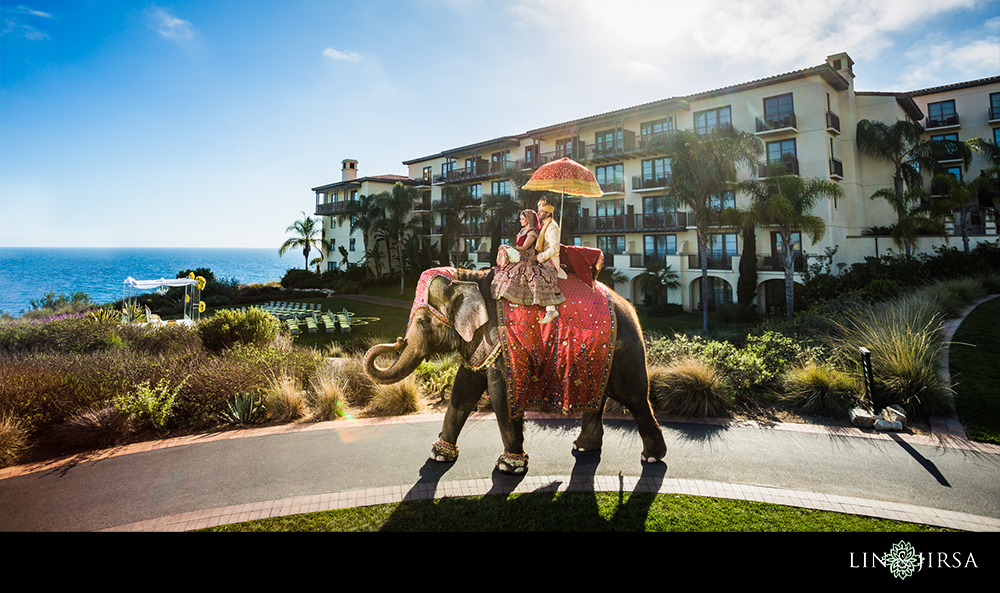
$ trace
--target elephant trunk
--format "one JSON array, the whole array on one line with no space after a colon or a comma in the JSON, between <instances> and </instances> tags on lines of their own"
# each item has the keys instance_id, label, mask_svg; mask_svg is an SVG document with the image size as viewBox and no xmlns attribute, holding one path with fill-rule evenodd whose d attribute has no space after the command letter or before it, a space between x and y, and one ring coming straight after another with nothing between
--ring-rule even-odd
<instances>
[{"instance_id":1,"label":"elephant trunk","mask_svg":"<svg viewBox=\"0 0 1000 593\"><path fill-rule=\"evenodd\" d=\"M399 382L411 374L426 357L415 348L407 348L407 341L403 338L398 338L395 344L382 344L374 346L366 352L363 362L363 367L366 373L377 383L388 384ZM402 351L396 362L386 369L380 369L374 362L380 355Z\"/></svg>"}]
</instances>

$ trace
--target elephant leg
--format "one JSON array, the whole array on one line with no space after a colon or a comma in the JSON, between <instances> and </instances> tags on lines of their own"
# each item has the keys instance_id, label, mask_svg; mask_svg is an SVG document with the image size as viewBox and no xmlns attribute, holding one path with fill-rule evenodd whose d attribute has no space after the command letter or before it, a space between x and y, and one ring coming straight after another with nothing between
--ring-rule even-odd
<instances>
[{"instance_id":1,"label":"elephant leg","mask_svg":"<svg viewBox=\"0 0 1000 593\"><path fill-rule=\"evenodd\" d=\"M523 433L524 421L523 417L511 420L510 416L506 386L502 373L495 367L488 370L488 386L491 402L500 431L504 449L503 454L498 458L496 466L502 473L518 475L527 472L528 457L523 448Z\"/></svg>"},{"instance_id":2,"label":"elephant leg","mask_svg":"<svg viewBox=\"0 0 1000 593\"><path fill-rule=\"evenodd\" d=\"M458 456L457 439L467 419L486 390L487 384L486 378L480 373L475 373L463 366L459 368L452 389L452 393L439 438L432 446L431 459L441 462L451 462L457 460Z\"/></svg>"},{"instance_id":3,"label":"elephant leg","mask_svg":"<svg viewBox=\"0 0 1000 593\"><path fill-rule=\"evenodd\" d=\"M603 397L597 411L584 411L582 417L582 422L580 434L573 444L574 450L584 452L592 452L599 451L602 446L604 430L603 425L603 412L607 398Z\"/></svg>"},{"instance_id":4,"label":"elephant leg","mask_svg":"<svg viewBox=\"0 0 1000 593\"><path fill-rule=\"evenodd\" d=\"M628 408L632 415L643 443L642 460L651 463L661 460L666 454L667 447L661 430L652 412L648 397L649 391L648 378L643 357L643 363L639 370L629 370L624 366L613 370L608 389L608 395Z\"/></svg>"}]
</instances>

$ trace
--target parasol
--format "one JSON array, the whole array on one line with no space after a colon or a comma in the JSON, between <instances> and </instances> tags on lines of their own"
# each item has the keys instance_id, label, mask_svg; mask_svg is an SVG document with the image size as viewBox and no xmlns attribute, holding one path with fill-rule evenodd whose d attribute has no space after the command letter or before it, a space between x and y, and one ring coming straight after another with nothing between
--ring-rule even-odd
<instances>
[{"instance_id":1,"label":"parasol","mask_svg":"<svg viewBox=\"0 0 1000 593\"><path fill-rule=\"evenodd\" d=\"M594 175L589 169L567 157L550 162L538 168L522 189L534 191L558 191L563 194L585 197L601 197L603 193ZM566 208L561 208L560 215L560 226L562 226L563 213Z\"/></svg>"}]
</instances>

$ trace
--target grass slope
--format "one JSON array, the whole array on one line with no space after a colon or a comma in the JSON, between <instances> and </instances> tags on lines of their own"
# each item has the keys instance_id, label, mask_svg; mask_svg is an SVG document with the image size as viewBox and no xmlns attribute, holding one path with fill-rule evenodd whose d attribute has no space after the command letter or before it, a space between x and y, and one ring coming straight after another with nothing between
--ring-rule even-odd
<instances>
[{"instance_id":1,"label":"grass slope","mask_svg":"<svg viewBox=\"0 0 1000 593\"><path fill-rule=\"evenodd\" d=\"M1000 297L982 303L968 315L954 335L949 353L950 370L952 377L957 411L965 426L967 436L972 440L1000 444L1000 392L996 389L1000 382L1000 367L996 363L996 356L1000 349Z\"/></svg>"}]
</instances>

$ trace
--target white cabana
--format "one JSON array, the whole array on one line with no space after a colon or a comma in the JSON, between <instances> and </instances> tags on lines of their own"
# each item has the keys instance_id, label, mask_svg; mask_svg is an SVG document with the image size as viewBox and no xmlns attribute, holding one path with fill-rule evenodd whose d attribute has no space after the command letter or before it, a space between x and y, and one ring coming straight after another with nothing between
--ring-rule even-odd
<instances>
[{"instance_id":1,"label":"white cabana","mask_svg":"<svg viewBox=\"0 0 1000 593\"><path fill-rule=\"evenodd\" d=\"M192 323L200 320L200 293L199 280L191 278L179 278L169 279L161 278L157 280L137 280L129 276L124 281L124 289L126 293L123 300L131 307L135 307L135 300L138 295L136 291L157 289L163 287L185 287L185 296L183 306L183 322Z\"/></svg>"}]
</instances>

